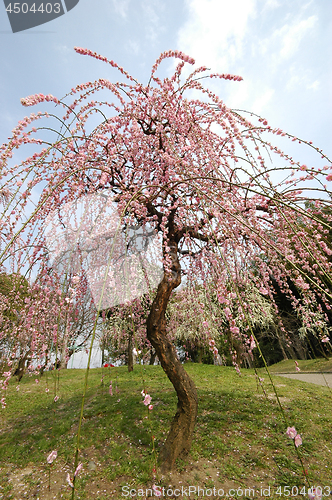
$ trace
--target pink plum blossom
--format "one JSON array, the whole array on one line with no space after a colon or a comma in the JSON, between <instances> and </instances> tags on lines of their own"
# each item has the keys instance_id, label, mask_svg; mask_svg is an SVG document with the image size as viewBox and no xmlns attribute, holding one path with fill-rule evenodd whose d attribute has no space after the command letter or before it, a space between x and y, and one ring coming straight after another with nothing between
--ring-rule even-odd
<instances>
[{"instance_id":1,"label":"pink plum blossom","mask_svg":"<svg viewBox=\"0 0 332 500\"><path fill-rule=\"evenodd\" d=\"M286 433L289 438L294 439L294 443L296 447L300 446L302 443L302 439L300 435L297 432L295 428L296 427L288 427Z\"/></svg>"},{"instance_id":2,"label":"pink plum blossom","mask_svg":"<svg viewBox=\"0 0 332 500\"><path fill-rule=\"evenodd\" d=\"M288 427L286 433L289 438L294 439L296 437L297 433L296 429L294 428L296 427Z\"/></svg>"},{"instance_id":3,"label":"pink plum blossom","mask_svg":"<svg viewBox=\"0 0 332 500\"><path fill-rule=\"evenodd\" d=\"M302 446L302 439L300 435L298 433L295 437L294 442L296 447L300 446L301 444Z\"/></svg>"},{"instance_id":4,"label":"pink plum blossom","mask_svg":"<svg viewBox=\"0 0 332 500\"><path fill-rule=\"evenodd\" d=\"M308 496L310 500L321 500L322 496L322 492L320 488L310 488L308 491Z\"/></svg>"},{"instance_id":5,"label":"pink plum blossom","mask_svg":"<svg viewBox=\"0 0 332 500\"><path fill-rule=\"evenodd\" d=\"M47 458L47 462L50 464L54 463L53 462L57 457L57 450L53 450L48 456Z\"/></svg>"},{"instance_id":6,"label":"pink plum blossom","mask_svg":"<svg viewBox=\"0 0 332 500\"><path fill-rule=\"evenodd\" d=\"M151 396L148 394L146 394L143 402L146 406L150 405L152 397L151 399Z\"/></svg>"},{"instance_id":7,"label":"pink plum blossom","mask_svg":"<svg viewBox=\"0 0 332 500\"><path fill-rule=\"evenodd\" d=\"M157 497L161 496L162 493L160 487L155 485L154 483L152 487L155 497L156 495Z\"/></svg>"},{"instance_id":8,"label":"pink plum blossom","mask_svg":"<svg viewBox=\"0 0 332 500\"><path fill-rule=\"evenodd\" d=\"M254 338L252 334L250 337L250 350L254 349L255 347L256 349L256 343Z\"/></svg>"},{"instance_id":9,"label":"pink plum blossom","mask_svg":"<svg viewBox=\"0 0 332 500\"><path fill-rule=\"evenodd\" d=\"M79 473L83 468L83 464L81 463L79 463L75 471L74 476L77 476Z\"/></svg>"},{"instance_id":10,"label":"pink plum blossom","mask_svg":"<svg viewBox=\"0 0 332 500\"><path fill-rule=\"evenodd\" d=\"M72 481L71 480L70 474L68 473L67 472L66 480L70 487L73 488L74 488L74 485Z\"/></svg>"}]
</instances>

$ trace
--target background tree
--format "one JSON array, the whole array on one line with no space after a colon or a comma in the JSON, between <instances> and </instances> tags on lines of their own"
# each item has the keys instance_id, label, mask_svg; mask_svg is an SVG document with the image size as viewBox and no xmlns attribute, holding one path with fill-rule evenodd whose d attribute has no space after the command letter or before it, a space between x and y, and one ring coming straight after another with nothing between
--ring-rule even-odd
<instances>
[{"instance_id":1,"label":"background tree","mask_svg":"<svg viewBox=\"0 0 332 500\"><path fill-rule=\"evenodd\" d=\"M231 300L227 305L220 303L216 292L217 284L210 279L205 282L204 286L195 284L176 293L168 308L170 318L168 324L178 342L194 357L194 361L202 362L203 361L213 363L218 355L214 355L213 348L217 348L218 353L222 355L223 364L231 364L235 359L238 366L252 367L253 356L250 347L250 341L246 333L250 328L257 338L260 333L264 334L275 322L275 317L271 303L251 285L242 290L242 299L247 305L249 313L248 320L244 317L236 294L232 293L232 286L227 287ZM230 332L228 319L231 314L239 331L238 339Z\"/></svg>"},{"instance_id":2,"label":"background tree","mask_svg":"<svg viewBox=\"0 0 332 500\"><path fill-rule=\"evenodd\" d=\"M133 370L137 357L144 363L149 363L155 360L154 352L150 343L146 337L146 322L148 314L147 302L149 302L148 296L134 300L130 305L125 305L115 306L108 310L103 312L105 319L103 342L103 346L108 352L113 362L119 360L127 364L129 372Z\"/></svg>"},{"instance_id":3,"label":"background tree","mask_svg":"<svg viewBox=\"0 0 332 500\"><path fill-rule=\"evenodd\" d=\"M309 328L317 319L317 294L327 310L332 295L324 280L331 281L330 250L324 240L331 227L318 218L318 214L330 203L325 182L332 180L331 162L316 148L325 163L310 168L299 163L270 142L269 136L296 139L279 129L273 129L265 119L228 108L217 95L203 86L203 78L240 82L241 76L209 74L206 67L196 69L186 78L180 79L185 63L194 64L194 60L178 51L164 52L154 64L148 84L142 85L112 61L85 49L75 48L78 53L95 57L118 69L126 79L126 83L115 83L102 79L79 85L71 91L63 103L53 96L37 94L21 100L26 107L49 100L64 107L66 115L55 119L56 139L51 139L48 126L43 140L36 136L37 128L32 126L42 115L32 115L21 122L8 143L2 147L1 163L6 189L20 191L20 197L13 211L7 211L8 234L3 233L3 256L19 246L17 234L26 245L35 247L33 255L26 256L32 266L37 263L45 240L42 229L50 212L64 210L68 203L96 193L111 194L123 226L137 225L148 226L161 236L163 275L152 300L147 321L147 336L178 395L177 410L168 436L160 454L164 471L173 468L176 458L185 456L190 450L196 419L198 402L195 386L177 357L175 348L167 333L166 311L172 293L180 284L184 274L189 281L200 279L204 286L213 270L217 299L224 307L229 332L250 351L251 345L250 304L246 303L244 290L251 286L270 299L277 315L272 276ZM17 166L7 166L14 149L24 144L41 144L40 150ZM181 59L172 77L161 80L155 75L160 63L169 56ZM22 215L36 185L40 191L40 199L27 224L21 225ZM298 235L299 219L307 225L323 227L321 240L313 239L307 234ZM247 331L241 332L231 307L232 300L237 300L237 312L248 325ZM307 199L315 203L315 210L305 210L304 203ZM288 282L294 283L299 293L296 298ZM18 257L14 263L18 268L22 262ZM323 329L318 338L325 339ZM304 196L300 189L307 186ZM100 91L100 99L93 96Z\"/></svg>"},{"instance_id":4,"label":"background tree","mask_svg":"<svg viewBox=\"0 0 332 500\"><path fill-rule=\"evenodd\" d=\"M1 332L0 336L1 356L0 365L4 370L7 366L2 366L5 362L6 357L5 353L12 353L13 331L17 326L21 319L25 301L29 294L29 285L24 276L17 274L9 274L4 271L0 274L0 304ZM19 379L23 376L24 368L29 356L29 350L24 350L22 345L17 357L11 360L15 367L15 374L18 375Z\"/></svg>"},{"instance_id":5,"label":"background tree","mask_svg":"<svg viewBox=\"0 0 332 500\"><path fill-rule=\"evenodd\" d=\"M97 325L97 310L92 296L89 289L86 277L83 272L81 275L69 275L66 272L65 279L61 278L61 288L62 298L65 303L65 314L63 319L59 323L57 344L56 349L59 355L60 369L66 369L71 356L87 348L87 344L93 334L95 327L98 328L98 333L100 336L101 324L101 320Z\"/></svg>"}]
</instances>

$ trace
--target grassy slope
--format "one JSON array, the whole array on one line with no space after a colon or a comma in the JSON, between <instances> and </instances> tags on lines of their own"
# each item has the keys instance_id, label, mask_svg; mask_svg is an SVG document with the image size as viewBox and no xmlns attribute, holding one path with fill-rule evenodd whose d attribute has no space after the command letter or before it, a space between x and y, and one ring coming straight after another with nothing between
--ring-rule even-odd
<instances>
[{"instance_id":1,"label":"grassy slope","mask_svg":"<svg viewBox=\"0 0 332 500\"><path fill-rule=\"evenodd\" d=\"M271 496L278 486L300 487L305 484L303 473L292 442L285 434L286 426L283 421L267 375L261 375L267 399L257 382L253 370L244 370L240 378L232 368L207 365L187 364L186 369L197 384L199 399L199 415L191 454L186 462L179 461L176 471L169 476L153 478L154 455L151 444L151 434L155 435L155 445L157 450L165 438L176 406L176 398L170 383L159 366L136 367L133 373L128 374L126 367L91 370L82 428L80 459L85 469L77 479L77 498L95 499L128 498L121 495L121 486L130 484L134 489L151 486L153 482L161 486L190 485L221 488L238 487L242 488L271 486ZM0 499L37 498L45 500L53 498L71 498L70 490L65 480L66 472L72 473L84 374L83 370L65 370L60 373L59 401L54 404L54 374L44 374L38 385L33 378L24 377L17 392L14 380L8 392L6 409L0 412ZM311 483L332 487L332 439L331 435L332 395L328 388L274 376L275 383L288 420L288 425L294 425L303 438L303 444L299 449ZM58 449L58 456L52 468L52 486L48 493L48 466L46 456L53 449ZM142 403L143 377L146 391L153 397L154 408L147 419L147 409ZM113 397L107 392L110 379L113 383ZM103 387L101 383L102 372L105 376Z\"/></svg>"},{"instance_id":2,"label":"grassy slope","mask_svg":"<svg viewBox=\"0 0 332 500\"><path fill-rule=\"evenodd\" d=\"M321 358L316 359L304 360L297 361L302 372L315 372L332 373L332 357L328 360ZM272 373L296 373L294 360L284 360L274 365L269 368Z\"/></svg>"}]
</instances>

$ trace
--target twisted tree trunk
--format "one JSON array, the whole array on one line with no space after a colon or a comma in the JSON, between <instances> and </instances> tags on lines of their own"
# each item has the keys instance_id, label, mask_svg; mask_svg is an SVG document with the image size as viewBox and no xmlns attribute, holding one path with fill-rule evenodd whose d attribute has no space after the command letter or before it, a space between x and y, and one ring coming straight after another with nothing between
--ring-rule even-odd
<instances>
[{"instance_id":1,"label":"twisted tree trunk","mask_svg":"<svg viewBox=\"0 0 332 500\"><path fill-rule=\"evenodd\" d=\"M161 467L163 472L170 470L174 467L176 459L185 457L190 450L196 421L198 404L196 388L193 382L184 369L177 356L175 348L167 337L166 330L166 321L165 314L167 306L172 290L181 284L181 269L177 254L178 246L176 239L171 240L167 243L171 247L172 269L171 273L164 273L164 277L158 287L157 293L151 307L147 322L147 336L158 356L162 367L173 385L176 391L178 397L177 410L171 425L171 428L160 454Z\"/></svg>"},{"instance_id":2,"label":"twisted tree trunk","mask_svg":"<svg viewBox=\"0 0 332 500\"><path fill-rule=\"evenodd\" d=\"M150 354L151 354L149 362L149 365L154 365L156 358L157 355L155 350L151 349Z\"/></svg>"},{"instance_id":3,"label":"twisted tree trunk","mask_svg":"<svg viewBox=\"0 0 332 500\"><path fill-rule=\"evenodd\" d=\"M13 375L16 375L18 378L18 382L20 382L20 381L24 375L26 367L26 362L29 358L31 355L31 351L29 350L23 357L19 359L18 366L14 372Z\"/></svg>"}]
</instances>

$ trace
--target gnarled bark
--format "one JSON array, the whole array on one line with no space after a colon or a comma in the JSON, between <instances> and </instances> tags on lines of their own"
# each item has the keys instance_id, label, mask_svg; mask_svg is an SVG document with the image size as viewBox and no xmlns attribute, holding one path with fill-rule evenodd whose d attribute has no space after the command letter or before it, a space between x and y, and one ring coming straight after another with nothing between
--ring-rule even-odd
<instances>
[{"instance_id":1,"label":"gnarled bark","mask_svg":"<svg viewBox=\"0 0 332 500\"><path fill-rule=\"evenodd\" d=\"M133 371L134 367L134 361L133 348L132 335L130 332L128 342L128 372L129 372Z\"/></svg>"},{"instance_id":2,"label":"gnarled bark","mask_svg":"<svg viewBox=\"0 0 332 500\"><path fill-rule=\"evenodd\" d=\"M18 365L16 369L13 374L14 375L18 377L18 382L20 382L20 381L24 375L25 371L25 370L28 365L26 366L26 362L31 358L31 351L29 350L30 351L26 352L24 356L19 359Z\"/></svg>"},{"instance_id":3,"label":"gnarled bark","mask_svg":"<svg viewBox=\"0 0 332 500\"><path fill-rule=\"evenodd\" d=\"M165 314L167 306L172 290L181 284L181 269L177 254L178 247L176 239L167 242L171 248L172 268L172 273L165 272L162 280L158 287L157 293L151 307L147 322L147 336L158 356L162 367L175 388L178 397L177 410L171 425L171 428L160 454L161 467L164 472L171 470L174 466L176 459L185 457L190 450L197 416L197 410L198 404L196 388L193 382L183 367L177 356L176 351L173 345L167 337L166 330L166 321Z\"/></svg>"}]
</instances>

